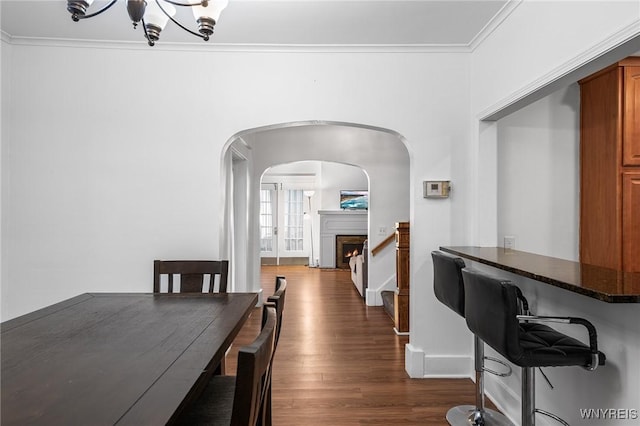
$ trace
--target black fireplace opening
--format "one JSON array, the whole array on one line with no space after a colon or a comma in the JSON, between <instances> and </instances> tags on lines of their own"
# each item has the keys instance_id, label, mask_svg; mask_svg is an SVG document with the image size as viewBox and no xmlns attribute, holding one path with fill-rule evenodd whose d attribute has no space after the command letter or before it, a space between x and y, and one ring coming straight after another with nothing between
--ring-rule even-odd
<instances>
[{"instance_id":1,"label":"black fireplace opening","mask_svg":"<svg viewBox=\"0 0 640 426\"><path fill-rule=\"evenodd\" d=\"M341 269L350 269L349 262L351 257L356 256L363 253L363 249L364 243L367 239L367 235L336 235L336 268Z\"/></svg>"}]
</instances>

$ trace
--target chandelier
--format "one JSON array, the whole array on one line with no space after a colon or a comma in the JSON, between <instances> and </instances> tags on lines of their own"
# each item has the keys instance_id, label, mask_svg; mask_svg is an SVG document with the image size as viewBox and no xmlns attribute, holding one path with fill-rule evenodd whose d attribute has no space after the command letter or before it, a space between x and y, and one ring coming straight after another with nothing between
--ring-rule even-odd
<instances>
[{"instance_id":1,"label":"chandelier","mask_svg":"<svg viewBox=\"0 0 640 426\"><path fill-rule=\"evenodd\" d=\"M160 34L169 20L170 20L184 30L207 41L213 33L214 27L218 20L222 11L228 4L228 0L202 0L197 3L183 3L172 0L124 0L130 18L133 24L134 30L141 22L149 46L154 46L155 42L159 40ZM76 22L80 20L95 17L112 7L119 0L112 0L100 10L87 14L87 10L95 0L67 0L67 9L71 14L72 20ZM173 18L177 9L173 6L191 7L199 32L192 31Z\"/></svg>"}]
</instances>

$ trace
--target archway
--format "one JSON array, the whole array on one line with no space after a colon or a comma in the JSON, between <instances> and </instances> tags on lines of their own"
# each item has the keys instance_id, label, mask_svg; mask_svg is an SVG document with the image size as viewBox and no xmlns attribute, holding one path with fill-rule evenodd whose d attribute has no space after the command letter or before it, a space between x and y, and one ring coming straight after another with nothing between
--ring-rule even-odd
<instances>
[{"instance_id":1,"label":"archway","mask_svg":"<svg viewBox=\"0 0 640 426\"><path fill-rule=\"evenodd\" d=\"M232 266L231 286L236 291L260 291L260 251L258 223L260 179L264 172L274 165L299 161L323 161L350 164L367 171L370 181L370 202L368 214L369 232L369 246L374 246L388 236L379 234L381 229L391 230L396 222L409 220L410 199L409 188L409 154L402 136L391 130L349 123L309 121L274 125L243 131L231 138L223 152L222 177L225 186L222 203L223 209L221 255L229 258ZM367 293L367 305L378 305L382 303L376 297L377 292L394 278L395 264L395 253L387 251L369 262L371 294Z\"/></svg>"},{"instance_id":2,"label":"archway","mask_svg":"<svg viewBox=\"0 0 640 426\"><path fill-rule=\"evenodd\" d=\"M348 164L314 160L280 164L268 169L261 177L260 212L261 265L308 265L312 267L327 267L326 257L336 257L328 252L328 236L320 233L321 213L341 211L350 208L340 216L351 215L357 221L358 229L347 229L351 235L365 235L368 228L368 213L366 203L369 186L369 176L362 168ZM360 205L353 201L349 202L345 199L355 194L362 196Z\"/></svg>"}]
</instances>

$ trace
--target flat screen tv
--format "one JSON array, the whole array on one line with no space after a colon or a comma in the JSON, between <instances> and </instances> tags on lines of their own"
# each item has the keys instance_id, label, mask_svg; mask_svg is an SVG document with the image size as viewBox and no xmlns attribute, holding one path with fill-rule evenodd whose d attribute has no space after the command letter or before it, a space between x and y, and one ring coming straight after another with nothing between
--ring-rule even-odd
<instances>
[{"instance_id":1,"label":"flat screen tv","mask_svg":"<svg viewBox=\"0 0 640 426\"><path fill-rule=\"evenodd\" d=\"M368 191L364 190L340 190L340 208L344 210L368 210Z\"/></svg>"}]
</instances>

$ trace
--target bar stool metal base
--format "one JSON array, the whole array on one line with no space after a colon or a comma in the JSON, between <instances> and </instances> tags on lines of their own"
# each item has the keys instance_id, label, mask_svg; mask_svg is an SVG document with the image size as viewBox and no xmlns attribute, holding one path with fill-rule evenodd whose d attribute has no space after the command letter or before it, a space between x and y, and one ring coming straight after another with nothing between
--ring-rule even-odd
<instances>
[{"instance_id":1,"label":"bar stool metal base","mask_svg":"<svg viewBox=\"0 0 640 426\"><path fill-rule=\"evenodd\" d=\"M447 412L446 419L451 426L514 426L512 422L508 420L508 418L499 412L489 409L484 409L482 413L473 405L460 405L452 408Z\"/></svg>"}]
</instances>

